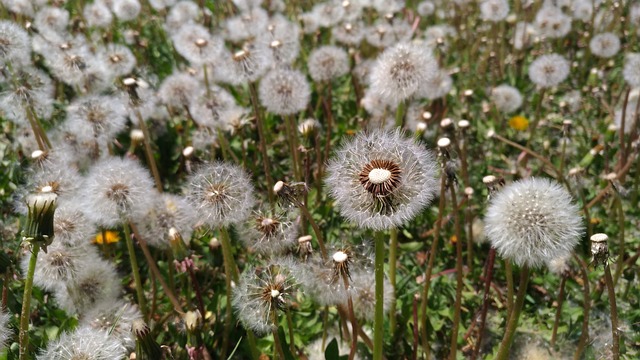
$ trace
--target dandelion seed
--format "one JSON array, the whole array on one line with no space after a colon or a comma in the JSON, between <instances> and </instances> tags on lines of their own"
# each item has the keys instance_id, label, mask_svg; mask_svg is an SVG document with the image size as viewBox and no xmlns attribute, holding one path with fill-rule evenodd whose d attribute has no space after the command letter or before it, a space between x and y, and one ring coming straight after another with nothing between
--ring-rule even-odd
<instances>
[{"instance_id":1,"label":"dandelion seed","mask_svg":"<svg viewBox=\"0 0 640 360\"><path fill-rule=\"evenodd\" d=\"M501 21L505 19L509 13L509 3L505 0L483 0L480 5L480 10L482 18L486 21L495 22Z\"/></svg>"},{"instance_id":2,"label":"dandelion seed","mask_svg":"<svg viewBox=\"0 0 640 360\"><path fill-rule=\"evenodd\" d=\"M192 231L196 222L192 209L186 199L180 196L166 193L162 193L155 196L153 201L149 202L145 207L138 208L133 216L135 222L138 226L138 230L142 238L146 240L149 245L162 249L168 249L170 244L169 230L173 228L181 234L188 245L190 243Z\"/></svg>"},{"instance_id":3,"label":"dandelion seed","mask_svg":"<svg viewBox=\"0 0 640 360\"><path fill-rule=\"evenodd\" d=\"M112 23L113 19L113 15L108 6L102 1L97 0L89 4L85 4L83 12L84 17L89 27L104 28L109 27Z\"/></svg>"},{"instance_id":4,"label":"dandelion seed","mask_svg":"<svg viewBox=\"0 0 640 360\"><path fill-rule=\"evenodd\" d=\"M184 24L172 37L173 43L175 48L178 53L194 65L200 65L207 62L211 62L222 54L224 50L224 43L222 39L212 36L210 32L201 25L193 24Z\"/></svg>"},{"instance_id":5,"label":"dandelion seed","mask_svg":"<svg viewBox=\"0 0 640 360\"><path fill-rule=\"evenodd\" d=\"M571 29L571 18L562 12L562 10L552 5L543 5L536 15L534 22L538 34L550 38L561 38L567 35Z\"/></svg>"}]
</instances>

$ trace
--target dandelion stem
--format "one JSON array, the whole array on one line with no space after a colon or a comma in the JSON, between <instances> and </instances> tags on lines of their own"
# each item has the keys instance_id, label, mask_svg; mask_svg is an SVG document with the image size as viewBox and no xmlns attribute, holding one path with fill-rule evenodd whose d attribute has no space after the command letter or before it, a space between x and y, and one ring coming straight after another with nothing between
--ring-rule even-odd
<instances>
[{"instance_id":1,"label":"dandelion stem","mask_svg":"<svg viewBox=\"0 0 640 360\"><path fill-rule=\"evenodd\" d=\"M297 133L294 119L292 115L285 116L285 126L289 141L290 150L292 157L294 175L297 182L303 180L301 168L301 163L299 157L298 148Z\"/></svg>"},{"instance_id":2,"label":"dandelion stem","mask_svg":"<svg viewBox=\"0 0 640 360\"><path fill-rule=\"evenodd\" d=\"M305 205L297 201L298 208L302 211L303 215L309 222L316 236L322 255L323 261L327 261L327 253L323 238L322 233L318 225L310 213Z\"/></svg>"},{"instance_id":3,"label":"dandelion stem","mask_svg":"<svg viewBox=\"0 0 640 360\"><path fill-rule=\"evenodd\" d=\"M270 169L271 167L267 152L266 141L266 132L259 106L257 91L256 92L255 83L249 83L250 97L253 108L256 121L256 127L258 131L259 141L259 149L262 155L263 161L263 168L265 172L266 181L269 202L273 207L274 203L274 198L271 190L273 187L273 182Z\"/></svg>"},{"instance_id":4,"label":"dandelion stem","mask_svg":"<svg viewBox=\"0 0 640 360\"><path fill-rule=\"evenodd\" d=\"M528 140L526 146L528 149L531 145L533 140L534 140L540 119L541 114L540 112L544 98L545 94L545 88L543 88L540 92L537 104L536 105L536 110L535 110L533 122L531 126L531 132Z\"/></svg>"},{"instance_id":5,"label":"dandelion stem","mask_svg":"<svg viewBox=\"0 0 640 360\"><path fill-rule=\"evenodd\" d=\"M394 332L396 327L396 303L395 299L396 279L396 271L398 239L398 229L394 227L390 229L390 236L389 259L389 278L393 291L394 296L394 300L391 304L389 313L390 319L390 328L391 338L395 337L394 336Z\"/></svg>"},{"instance_id":6,"label":"dandelion stem","mask_svg":"<svg viewBox=\"0 0 640 360\"><path fill-rule=\"evenodd\" d=\"M291 354L295 354L294 330L294 327L292 319L291 312L288 307L285 310L286 317L289 336L289 346Z\"/></svg>"},{"instance_id":7,"label":"dandelion stem","mask_svg":"<svg viewBox=\"0 0 640 360\"><path fill-rule=\"evenodd\" d=\"M617 206L618 218L619 237L618 256L618 260L620 263L620 265L616 267L613 284L616 285L621 275L624 268L623 263L625 253L625 219L624 212L622 204L620 197L616 197L615 202Z\"/></svg>"},{"instance_id":8,"label":"dandelion stem","mask_svg":"<svg viewBox=\"0 0 640 360\"><path fill-rule=\"evenodd\" d=\"M155 182L156 187L159 192L163 192L163 188L160 175L153 154L150 143L150 135L148 129L144 120L138 110L135 111L138 120L139 126L143 133L143 142L146 156L148 164L151 169Z\"/></svg>"},{"instance_id":9,"label":"dandelion stem","mask_svg":"<svg viewBox=\"0 0 640 360\"><path fill-rule=\"evenodd\" d=\"M449 187L453 206L454 221L454 225L456 240L456 294L454 312L450 353L449 360L456 360L458 339L458 330L459 326L462 297L463 277L463 270L462 243L459 213L457 207L457 201L455 187L455 183L451 183Z\"/></svg>"},{"instance_id":10,"label":"dandelion stem","mask_svg":"<svg viewBox=\"0 0 640 360\"><path fill-rule=\"evenodd\" d=\"M398 104L395 115L395 126L398 128L402 128L404 120L405 111L406 105L404 100Z\"/></svg>"},{"instance_id":11,"label":"dandelion stem","mask_svg":"<svg viewBox=\"0 0 640 360\"><path fill-rule=\"evenodd\" d=\"M353 304L353 300L351 294L349 290L349 281L347 273L342 273L342 277L344 286L347 293L348 305L349 316L352 327L352 334L351 339L352 343L348 359L353 360L356 354L357 348L358 328L358 324L355 316Z\"/></svg>"},{"instance_id":12,"label":"dandelion stem","mask_svg":"<svg viewBox=\"0 0 640 360\"><path fill-rule=\"evenodd\" d=\"M123 230L128 251L132 270L132 274L134 279L136 290L137 297L139 306L145 320L145 321L149 321L146 305L140 273L138 263L135 255L135 251L133 241L131 237L131 233L128 222L125 221L123 225Z\"/></svg>"},{"instance_id":13,"label":"dandelion stem","mask_svg":"<svg viewBox=\"0 0 640 360\"><path fill-rule=\"evenodd\" d=\"M509 260L505 260L505 274L507 285L507 297L506 301L507 309L507 320L509 319L513 311L513 307L514 299L513 300L514 293L513 272L511 263Z\"/></svg>"},{"instance_id":14,"label":"dandelion stem","mask_svg":"<svg viewBox=\"0 0 640 360\"><path fill-rule=\"evenodd\" d=\"M374 331L374 343L373 360L382 360L383 356L384 326L384 283L385 235L383 231L377 231L375 238L375 308Z\"/></svg>"},{"instance_id":15,"label":"dandelion stem","mask_svg":"<svg viewBox=\"0 0 640 360\"><path fill-rule=\"evenodd\" d=\"M233 325L232 318L232 309L231 305L232 291L232 286L231 284L232 280L236 282L238 281L238 275L231 247L230 238L227 228L220 227L220 239L223 255L223 260L225 275L226 297L226 316L224 330L223 343L221 353L221 358L225 358L227 352L229 341L230 332Z\"/></svg>"},{"instance_id":16,"label":"dandelion stem","mask_svg":"<svg viewBox=\"0 0 640 360\"><path fill-rule=\"evenodd\" d=\"M141 248L149 266L149 267L156 278L157 278L165 292L165 295L168 297L174 308L174 310L180 314L183 314L184 312L181 305L174 292L173 287L169 286L165 280L156 264L156 261L151 254L145 239L140 236L135 225L132 222L130 225L133 232ZM170 264L174 263L171 260L169 263ZM171 270L171 265L169 267Z\"/></svg>"},{"instance_id":17,"label":"dandelion stem","mask_svg":"<svg viewBox=\"0 0 640 360\"><path fill-rule=\"evenodd\" d=\"M24 360L28 359L29 326L31 297L33 286L33 281L36 265L38 254L41 246L35 242L32 246L32 252L28 267L27 273L25 281L25 286L23 295L22 308L20 320L19 339L20 344L19 357L20 360Z\"/></svg>"},{"instance_id":18,"label":"dandelion stem","mask_svg":"<svg viewBox=\"0 0 640 360\"><path fill-rule=\"evenodd\" d=\"M446 175L442 173L441 182L438 218L434 230L434 236L431 248L430 249L428 263L424 281L425 281L421 305L421 315L420 324L422 324L422 333L421 331L423 350L425 353L425 358L429 359L430 348L429 346L427 332L427 308L428 296L435 257L438 247L440 232L441 229L446 197L445 198L446 186ZM443 159L443 169L445 164Z\"/></svg>"},{"instance_id":19,"label":"dandelion stem","mask_svg":"<svg viewBox=\"0 0 640 360\"><path fill-rule=\"evenodd\" d=\"M576 348L574 355L574 360L578 360L582 358L582 354L585 346L589 337L589 314L591 298L590 297L590 288L587 267L584 261L574 252L573 256L576 261L579 265L583 281L583 320L581 334L580 339Z\"/></svg>"},{"instance_id":20,"label":"dandelion stem","mask_svg":"<svg viewBox=\"0 0 640 360\"><path fill-rule=\"evenodd\" d=\"M556 340L558 327L561 315L564 296L565 286L567 277L564 275L562 275L561 280L559 292L557 302L557 307L555 317L554 325L552 330L552 334L550 342L551 347L554 348Z\"/></svg>"},{"instance_id":21,"label":"dandelion stem","mask_svg":"<svg viewBox=\"0 0 640 360\"><path fill-rule=\"evenodd\" d=\"M491 247L488 256L486 264L485 273L485 282L484 287L483 302L478 333L478 337L476 341L476 345L471 359L474 360L478 357L480 351L484 329L486 325L486 320L489 304L489 300L491 284L493 276L493 271L496 251L495 248Z\"/></svg>"},{"instance_id":22,"label":"dandelion stem","mask_svg":"<svg viewBox=\"0 0 640 360\"><path fill-rule=\"evenodd\" d=\"M604 266L604 278L608 293L610 308L610 312L612 335L612 359L616 360L620 359L620 339L618 327L618 317L616 301L615 296L615 290L610 269L609 265L607 260Z\"/></svg>"},{"instance_id":23,"label":"dandelion stem","mask_svg":"<svg viewBox=\"0 0 640 360\"><path fill-rule=\"evenodd\" d=\"M326 88L326 92L324 96L322 96L322 101L324 113L327 121L326 128L326 137L324 151L324 161L319 164L319 178L321 179L323 175L324 169L324 163L328 160L331 147L332 129L333 124L332 103L332 89L330 83Z\"/></svg>"},{"instance_id":24,"label":"dandelion stem","mask_svg":"<svg viewBox=\"0 0 640 360\"><path fill-rule=\"evenodd\" d=\"M522 265L520 273L520 282L513 310L508 319L507 326L504 337L501 343L497 354L494 360L505 360L509 358L509 353L522 309L524 304L529 277L529 269L527 265Z\"/></svg>"}]
</instances>

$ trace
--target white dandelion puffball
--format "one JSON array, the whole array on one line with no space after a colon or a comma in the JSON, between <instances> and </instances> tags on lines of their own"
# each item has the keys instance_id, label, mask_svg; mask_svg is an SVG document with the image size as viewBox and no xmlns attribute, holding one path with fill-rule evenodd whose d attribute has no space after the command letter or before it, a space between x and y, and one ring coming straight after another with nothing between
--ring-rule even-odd
<instances>
[{"instance_id":1,"label":"white dandelion puffball","mask_svg":"<svg viewBox=\"0 0 640 360\"><path fill-rule=\"evenodd\" d=\"M438 188L436 178L436 164L432 153L413 140L406 138L399 130L391 131L376 129L369 132L362 132L342 146L328 165L328 176L326 184L342 215L360 227L378 230L401 226L415 217L434 197L435 190Z\"/></svg>"},{"instance_id":2,"label":"white dandelion puffball","mask_svg":"<svg viewBox=\"0 0 640 360\"><path fill-rule=\"evenodd\" d=\"M550 54L546 55L542 55L534 60L529 67L528 73L530 80L540 87L547 88L558 85L568 77L570 70L570 64L564 57L558 54Z\"/></svg>"},{"instance_id":3,"label":"white dandelion puffball","mask_svg":"<svg viewBox=\"0 0 640 360\"><path fill-rule=\"evenodd\" d=\"M570 255L583 233L583 222L578 209L567 190L554 181L542 178L529 178L512 183L505 187L493 197L490 204L485 217L485 232L492 245L503 258L509 259L519 266L542 267L551 259Z\"/></svg>"}]
</instances>

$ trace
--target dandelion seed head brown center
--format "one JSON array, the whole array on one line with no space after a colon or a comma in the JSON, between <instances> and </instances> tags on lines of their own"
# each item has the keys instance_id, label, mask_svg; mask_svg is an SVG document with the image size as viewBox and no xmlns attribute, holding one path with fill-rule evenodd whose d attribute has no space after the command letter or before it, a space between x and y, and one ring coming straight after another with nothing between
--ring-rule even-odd
<instances>
[{"instance_id":1,"label":"dandelion seed head brown center","mask_svg":"<svg viewBox=\"0 0 640 360\"><path fill-rule=\"evenodd\" d=\"M280 223L278 220L272 218L264 217L259 216L256 220L256 227L259 231L267 236L273 236L277 231L278 227Z\"/></svg>"},{"instance_id":2,"label":"dandelion seed head brown center","mask_svg":"<svg viewBox=\"0 0 640 360\"><path fill-rule=\"evenodd\" d=\"M124 58L120 55L118 54L114 54L109 57L111 58L109 58L112 63L116 64L122 61L123 59Z\"/></svg>"},{"instance_id":3,"label":"dandelion seed head brown center","mask_svg":"<svg viewBox=\"0 0 640 360\"><path fill-rule=\"evenodd\" d=\"M359 180L361 184L367 191L376 196L381 197L386 197L398 188L401 182L400 176L402 172L398 164L389 160L380 160L376 159L366 164L359 175Z\"/></svg>"},{"instance_id":4,"label":"dandelion seed head brown center","mask_svg":"<svg viewBox=\"0 0 640 360\"><path fill-rule=\"evenodd\" d=\"M221 201L225 198L225 188L224 184L211 184L208 188L206 192L206 200L207 200L212 203L217 203Z\"/></svg>"},{"instance_id":5,"label":"dandelion seed head brown center","mask_svg":"<svg viewBox=\"0 0 640 360\"><path fill-rule=\"evenodd\" d=\"M120 183L116 183L110 187L107 191L106 195L108 199L112 200L118 203L122 203L126 202L130 192L130 190L128 186L124 184Z\"/></svg>"}]
</instances>

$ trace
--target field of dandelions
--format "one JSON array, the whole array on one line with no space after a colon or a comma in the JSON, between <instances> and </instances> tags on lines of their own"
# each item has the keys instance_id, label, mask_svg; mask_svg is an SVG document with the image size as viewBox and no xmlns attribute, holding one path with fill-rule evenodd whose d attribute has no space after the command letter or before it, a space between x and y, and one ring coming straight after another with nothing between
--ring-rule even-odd
<instances>
[{"instance_id":1,"label":"field of dandelions","mask_svg":"<svg viewBox=\"0 0 640 360\"><path fill-rule=\"evenodd\" d=\"M0 287L0 359L77 360L168 359L349 359L640 359L640 43L640 2L636 0L180 0L0 0Z\"/></svg>"}]
</instances>

